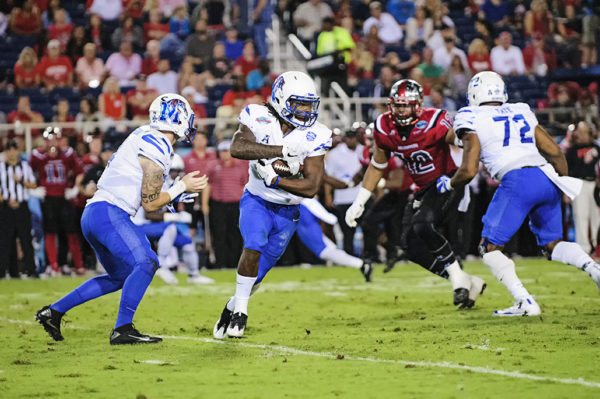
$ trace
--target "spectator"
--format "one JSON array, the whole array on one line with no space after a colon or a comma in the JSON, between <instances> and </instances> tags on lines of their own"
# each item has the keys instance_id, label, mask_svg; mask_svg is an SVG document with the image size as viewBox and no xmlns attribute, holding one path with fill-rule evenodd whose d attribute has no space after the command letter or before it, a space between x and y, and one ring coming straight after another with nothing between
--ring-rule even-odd
<instances>
[{"instance_id":1,"label":"spectator","mask_svg":"<svg viewBox=\"0 0 600 399\"><path fill-rule=\"evenodd\" d=\"M593 131L590 125L584 121L578 123L572 135L572 144L566 153L566 158L570 176L583 180L583 184L581 192L572 202L576 234L576 241L586 253L590 254L598 243L598 230L600 226L600 213L594 199L594 191L597 185L598 176L596 172L596 166L600 158L600 147L594 141Z\"/></svg>"},{"instance_id":2,"label":"spectator","mask_svg":"<svg viewBox=\"0 0 600 399\"><path fill-rule=\"evenodd\" d=\"M462 49L455 46L456 38L454 30L446 30L441 33L444 41L444 45L434 50L433 61L435 65L442 67L444 71L447 71L454 56L458 56L463 64L464 69L468 69L468 63L466 55Z\"/></svg>"},{"instance_id":3,"label":"spectator","mask_svg":"<svg viewBox=\"0 0 600 399\"><path fill-rule=\"evenodd\" d=\"M96 123L102 120L102 118L97 109L96 100L90 96L86 96L81 99L79 111L75 118L77 125L76 129L83 137L85 142L88 136L100 134L100 130Z\"/></svg>"},{"instance_id":4,"label":"spectator","mask_svg":"<svg viewBox=\"0 0 600 399\"><path fill-rule=\"evenodd\" d=\"M269 49L267 42L266 35L267 30L271 28L272 24L272 19L275 12L274 6L275 2L262 0L253 0L253 12L252 19L253 23L252 25L254 42L256 43L257 53L260 58L267 58Z\"/></svg>"},{"instance_id":5,"label":"spectator","mask_svg":"<svg viewBox=\"0 0 600 399\"><path fill-rule=\"evenodd\" d=\"M92 197L97 190L97 184L101 176L109 161L114 154L115 150L114 145L109 142L104 142L102 145L102 150L100 154L100 162L90 167L86 172L80 183L80 191L84 197L88 198ZM93 140L100 140L98 138Z\"/></svg>"},{"instance_id":6,"label":"spectator","mask_svg":"<svg viewBox=\"0 0 600 399\"><path fill-rule=\"evenodd\" d=\"M188 155L184 157L184 169L186 174L194 171L198 171L202 174L206 174L211 167L211 165L216 159L216 154L214 148L207 146L208 140L206 133L199 131L192 144L192 150Z\"/></svg>"},{"instance_id":7,"label":"spectator","mask_svg":"<svg viewBox=\"0 0 600 399\"><path fill-rule=\"evenodd\" d=\"M123 5L122 0L93 0L92 4L87 11L94 14L98 14L102 20L107 21L114 21L118 19L123 12Z\"/></svg>"},{"instance_id":8,"label":"spectator","mask_svg":"<svg viewBox=\"0 0 600 399\"><path fill-rule=\"evenodd\" d=\"M488 52L495 46L495 29L493 25L488 21L484 19L479 19L475 21L475 27L477 34L477 38L481 39L485 44L487 48Z\"/></svg>"},{"instance_id":9,"label":"spectator","mask_svg":"<svg viewBox=\"0 0 600 399\"><path fill-rule=\"evenodd\" d=\"M9 21L7 16L2 12L0 12L0 37L5 37L8 26Z\"/></svg>"},{"instance_id":10,"label":"spectator","mask_svg":"<svg viewBox=\"0 0 600 399\"><path fill-rule=\"evenodd\" d=\"M24 47L19 56L14 68L14 74L15 84L17 88L27 88L39 86L40 78L37 72L36 66L38 63L38 59L34 50L30 47Z\"/></svg>"},{"instance_id":11,"label":"spectator","mask_svg":"<svg viewBox=\"0 0 600 399\"><path fill-rule=\"evenodd\" d=\"M102 20L98 14L90 14L90 21L88 26L86 26L86 42L93 42L96 46L96 51L100 53L100 52L107 51L111 49L111 39L110 34L104 26Z\"/></svg>"},{"instance_id":12,"label":"spectator","mask_svg":"<svg viewBox=\"0 0 600 399\"><path fill-rule=\"evenodd\" d=\"M336 54L340 54L343 58L344 63L347 64L351 61L351 55L350 51L356 46L349 31L339 26L335 26L335 20L331 17L323 18L323 31L318 36L316 50L317 55Z\"/></svg>"},{"instance_id":13,"label":"spectator","mask_svg":"<svg viewBox=\"0 0 600 399\"><path fill-rule=\"evenodd\" d=\"M527 39L535 33L539 33L544 37L551 34L554 30L554 24L552 15L548 8L545 0L533 0L530 6L530 10L526 12L524 22L524 34Z\"/></svg>"},{"instance_id":14,"label":"spectator","mask_svg":"<svg viewBox=\"0 0 600 399\"><path fill-rule=\"evenodd\" d=\"M144 79L139 79L135 89L129 90L126 95L127 99L127 103L129 106L129 112L133 120L144 120L148 119L148 110L151 103L159 94L155 89L147 87L146 80Z\"/></svg>"},{"instance_id":15,"label":"spectator","mask_svg":"<svg viewBox=\"0 0 600 399\"><path fill-rule=\"evenodd\" d=\"M509 18L509 8L507 0L485 0L480 9L478 15L479 19L487 20L497 26L500 27L507 25Z\"/></svg>"},{"instance_id":16,"label":"spectator","mask_svg":"<svg viewBox=\"0 0 600 399\"><path fill-rule=\"evenodd\" d=\"M271 73L270 68L269 61L265 59L261 59L259 62L258 69L250 72L246 80L246 85L249 90L257 90L265 103L271 94L272 85L276 76Z\"/></svg>"},{"instance_id":17,"label":"spectator","mask_svg":"<svg viewBox=\"0 0 600 399\"><path fill-rule=\"evenodd\" d=\"M241 56L243 52L244 42L238 39L238 32L235 28L231 27L226 30L225 35L225 39L224 43L225 47L225 53L226 57L233 61L237 60Z\"/></svg>"},{"instance_id":18,"label":"spectator","mask_svg":"<svg viewBox=\"0 0 600 399\"><path fill-rule=\"evenodd\" d=\"M59 99L57 103L56 110L57 108L57 113L53 116L52 121L61 123L66 122L74 122L75 118L69 113L69 104L68 100L64 99ZM77 134L75 128L62 128L61 132L63 137L69 138Z\"/></svg>"},{"instance_id":19,"label":"spectator","mask_svg":"<svg viewBox=\"0 0 600 399\"><path fill-rule=\"evenodd\" d=\"M69 57L73 65L76 65L77 61L83 56L84 48L85 44L87 43L85 39L85 28L82 26L78 26L73 29L73 34L67 43L65 55Z\"/></svg>"},{"instance_id":20,"label":"spectator","mask_svg":"<svg viewBox=\"0 0 600 399\"><path fill-rule=\"evenodd\" d=\"M396 80L394 74L393 70L388 66L383 66L380 71L379 79L378 79L374 89L373 97L379 98L384 97L389 97L390 92L392 87Z\"/></svg>"},{"instance_id":21,"label":"spectator","mask_svg":"<svg viewBox=\"0 0 600 399\"><path fill-rule=\"evenodd\" d=\"M132 44L135 51L139 51L144 48L145 44L143 38L143 31L141 27L135 24L134 19L129 16L123 19L120 27L115 30L111 36L112 44L112 48L119 48L121 44L126 41Z\"/></svg>"},{"instance_id":22,"label":"spectator","mask_svg":"<svg viewBox=\"0 0 600 399\"><path fill-rule=\"evenodd\" d=\"M461 99L461 104L465 96L467 92L468 85L472 75L468 69L465 69L459 57L455 56L453 59L447 74L447 78L448 94L454 99Z\"/></svg>"},{"instance_id":23,"label":"spectator","mask_svg":"<svg viewBox=\"0 0 600 399\"><path fill-rule=\"evenodd\" d=\"M298 36L306 43L312 42L316 33L320 32L322 28L322 22L324 18L334 16L331 7L326 3L320 0L308 0L298 6L293 14L294 23L297 29Z\"/></svg>"},{"instance_id":24,"label":"spectator","mask_svg":"<svg viewBox=\"0 0 600 399\"><path fill-rule=\"evenodd\" d=\"M446 110L446 111L450 112L454 112L457 110L456 103L454 100L444 95L443 90L443 86L439 85L432 85L430 89L429 95L425 98L424 103L424 107L428 107Z\"/></svg>"},{"instance_id":25,"label":"spectator","mask_svg":"<svg viewBox=\"0 0 600 399\"><path fill-rule=\"evenodd\" d=\"M353 87L357 85L359 80L364 79L373 79L373 75L374 59L371 53L366 50L363 42L358 42L352 52L351 57L351 61L348 65L348 82L349 86Z\"/></svg>"},{"instance_id":26,"label":"spectator","mask_svg":"<svg viewBox=\"0 0 600 399\"><path fill-rule=\"evenodd\" d=\"M158 70L158 63L160 59L160 44L158 40L149 40L146 45L146 57L142 60L141 74L148 76Z\"/></svg>"},{"instance_id":27,"label":"spectator","mask_svg":"<svg viewBox=\"0 0 600 399\"><path fill-rule=\"evenodd\" d=\"M550 111L549 116L549 127L553 135L558 136L563 136L566 134L568 126L573 123L575 116L573 109L575 105L575 96L570 94L568 85L561 84L556 88L557 96L548 96L551 98L550 105L551 108L558 108ZM550 85L549 92L552 87L552 85Z\"/></svg>"},{"instance_id":28,"label":"spectator","mask_svg":"<svg viewBox=\"0 0 600 399\"><path fill-rule=\"evenodd\" d=\"M103 118L117 121L125 119L126 113L126 100L124 95L120 92L119 87L118 80L112 76L106 79L103 88L103 92L99 98L99 111Z\"/></svg>"},{"instance_id":29,"label":"spectator","mask_svg":"<svg viewBox=\"0 0 600 399\"><path fill-rule=\"evenodd\" d=\"M189 17L186 6L180 6L175 9L171 17L169 27L170 25L170 32L175 35L181 40L183 40L189 35L190 31L190 24Z\"/></svg>"},{"instance_id":30,"label":"spectator","mask_svg":"<svg viewBox=\"0 0 600 399\"><path fill-rule=\"evenodd\" d=\"M143 24L145 42L146 40L147 44L149 41L154 40L161 41L169 32L169 25L161 22L161 17L159 9L152 9L149 13L149 21Z\"/></svg>"},{"instance_id":31,"label":"spectator","mask_svg":"<svg viewBox=\"0 0 600 399\"><path fill-rule=\"evenodd\" d=\"M178 7L187 7L187 1L185 0L159 0L159 8L161 12L165 17L170 18Z\"/></svg>"},{"instance_id":32,"label":"spectator","mask_svg":"<svg viewBox=\"0 0 600 399\"><path fill-rule=\"evenodd\" d=\"M491 62L488 48L487 47L483 40L479 38L475 38L469 46L468 51L468 57L467 57L469 66L472 73L475 74L482 71L487 71L491 70Z\"/></svg>"},{"instance_id":33,"label":"spectator","mask_svg":"<svg viewBox=\"0 0 600 399\"><path fill-rule=\"evenodd\" d=\"M232 69L232 63L230 59L225 56L225 45L221 42L217 42L213 48L212 55L207 64L207 71L205 72L208 86L213 86L217 84L230 81Z\"/></svg>"},{"instance_id":34,"label":"spectator","mask_svg":"<svg viewBox=\"0 0 600 399\"><path fill-rule=\"evenodd\" d=\"M58 10L64 10L60 4L60 0L49 0L46 9L40 11L43 11L42 16L43 25L45 29L49 29L55 22L56 17L55 12ZM65 11L66 15L66 21L69 25L71 22L70 15ZM41 8L40 4L35 0L33 1L37 3L37 8Z\"/></svg>"},{"instance_id":35,"label":"spectator","mask_svg":"<svg viewBox=\"0 0 600 399\"><path fill-rule=\"evenodd\" d=\"M59 41L60 45L61 51L65 51L68 42L70 38L74 28L74 24L68 22L67 18L67 14L65 10L61 8L59 8L54 11L54 22L48 29L48 39L55 39Z\"/></svg>"},{"instance_id":36,"label":"spectator","mask_svg":"<svg viewBox=\"0 0 600 399\"><path fill-rule=\"evenodd\" d=\"M186 41L185 46L186 59L192 62L196 73L200 73L203 72L206 63L215 43L215 38L210 34L208 34L206 20L202 19L197 21L195 28L195 35L190 35Z\"/></svg>"},{"instance_id":37,"label":"spectator","mask_svg":"<svg viewBox=\"0 0 600 399\"><path fill-rule=\"evenodd\" d=\"M142 17L144 4L146 0L123 0L123 7L125 16L130 16L136 20L140 20Z\"/></svg>"},{"instance_id":38,"label":"spectator","mask_svg":"<svg viewBox=\"0 0 600 399\"><path fill-rule=\"evenodd\" d=\"M582 69L590 65L594 65L598 63L596 41L596 33L600 27L600 5L596 5L589 14L583 17L582 24Z\"/></svg>"},{"instance_id":39,"label":"spectator","mask_svg":"<svg viewBox=\"0 0 600 399\"><path fill-rule=\"evenodd\" d=\"M533 42L523 49L523 58L527 73L542 76L546 76L548 70L555 69L557 66L556 52L549 46L545 42L541 34L535 33L533 36Z\"/></svg>"},{"instance_id":40,"label":"spectator","mask_svg":"<svg viewBox=\"0 0 600 399\"><path fill-rule=\"evenodd\" d=\"M376 1L369 4L371 16L366 20L363 26L363 34L367 35L369 32L372 26L377 26L380 40L385 44L395 44L401 41L403 37L402 29L398 23L391 14L382 11L382 6L380 2Z\"/></svg>"},{"instance_id":41,"label":"spectator","mask_svg":"<svg viewBox=\"0 0 600 399\"><path fill-rule=\"evenodd\" d=\"M218 144L218 160L212 164L207 173L210 183L209 187L202 193L202 211L204 215L209 215L211 233L217 268L233 267L237 265L242 248L242 239L236 224L239 218L239 202L248 179L248 162L233 158L230 154L230 141L224 141Z\"/></svg>"},{"instance_id":42,"label":"spectator","mask_svg":"<svg viewBox=\"0 0 600 399\"><path fill-rule=\"evenodd\" d=\"M60 44L58 40L54 39L49 41L47 47L48 51L48 55L43 57L37 67L40 79L44 84L46 89L50 91L57 87L71 87L73 84L73 67L69 58L60 54Z\"/></svg>"},{"instance_id":43,"label":"spectator","mask_svg":"<svg viewBox=\"0 0 600 399\"><path fill-rule=\"evenodd\" d=\"M414 17L409 18L406 24L406 30L405 47L410 47L414 45L418 42L425 42L433 35L433 20L428 17L426 9L423 7L416 7Z\"/></svg>"},{"instance_id":44,"label":"spectator","mask_svg":"<svg viewBox=\"0 0 600 399\"><path fill-rule=\"evenodd\" d=\"M177 85L178 77L177 73L171 70L169 60L165 59L161 59L158 64L158 71L150 75L147 79L147 85L149 89L154 89L159 95L169 93L177 93L178 89Z\"/></svg>"},{"instance_id":45,"label":"spectator","mask_svg":"<svg viewBox=\"0 0 600 399\"><path fill-rule=\"evenodd\" d=\"M179 90L180 90L187 86L191 86L195 87L201 85L201 80L200 76L194 72L193 64L189 61L184 61L181 66L178 77L178 86Z\"/></svg>"},{"instance_id":46,"label":"spectator","mask_svg":"<svg viewBox=\"0 0 600 399\"><path fill-rule=\"evenodd\" d=\"M399 24L403 25L407 24L408 19L412 18L415 14L415 10L416 6L414 1L398 0L389 0L387 3L386 9L395 19Z\"/></svg>"},{"instance_id":47,"label":"spectator","mask_svg":"<svg viewBox=\"0 0 600 399\"><path fill-rule=\"evenodd\" d=\"M31 168L27 161L19 159L19 152L17 142L9 139L0 164L0 218L2 225L0 232L0 279L4 278L7 270L12 278L19 278L19 273L16 262L17 254L13 252L16 248L16 238L20 243L26 275L31 276L36 276L31 233L31 214L28 206L29 190L37 187L35 177Z\"/></svg>"},{"instance_id":48,"label":"spectator","mask_svg":"<svg viewBox=\"0 0 600 399\"><path fill-rule=\"evenodd\" d=\"M502 32L499 37L498 41L498 45L493 48L490 55L491 64L494 71L502 75L522 75L526 72L521 49L511 44L512 42L512 35L508 32Z\"/></svg>"},{"instance_id":49,"label":"spectator","mask_svg":"<svg viewBox=\"0 0 600 399\"><path fill-rule=\"evenodd\" d=\"M382 57L385 49L385 47L379 37L377 25L373 25L370 29L368 35L364 39L365 48L371 53L373 57L377 60Z\"/></svg>"},{"instance_id":50,"label":"spectator","mask_svg":"<svg viewBox=\"0 0 600 399\"><path fill-rule=\"evenodd\" d=\"M423 72L423 78L427 81L428 85L444 82L444 75L445 71L443 67L434 63L434 51L428 47L423 48L423 62L416 67Z\"/></svg>"},{"instance_id":51,"label":"spectator","mask_svg":"<svg viewBox=\"0 0 600 399\"><path fill-rule=\"evenodd\" d=\"M35 35L41 32L43 26L39 8L34 4L33 0L24 0L22 7L15 7L12 11L10 19L10 28L13 33L17 35Z\"/></svg>"},{"instance_id":52,"label":"spectator","mask_svg":"<svg viewBox=\"0 0 600 399\"><path fill-rule=\"evenodd\" d=\"M134 79L141 71L141 67L142 61L140 56L132 51L132 46L130 42L125 41L120 44L120 51L117 53L113 53L107 60L105 66L110 76L117 78L120 86L128 86L134 84Z\"/></svg>"},{"instance_id":53,"label":"spectator","mask_svg":"<svg viewBox=\"0 0 600 399\"><path fill-rule=\"evenodd\" d=\"M85 44L83 51L83 57L79 58L76 65L75 72L76 72L80 88L90 87L95 88L101 84L104 78L105 72L105 68L102 59L96 57L96 48L95 44L90 42L90 43Z\"/></svg>"},{"instance_id":54,"label":"spectator","mask_svg":"<svg viewBox=\"0 0 600 399\"><path fill-rule=\"evenodd\" d=\"M254 44L252 40L246 40L244 44L243 52L242 56L238 58L235 62L235 66L239 66L244 77L246 77L250 71L254 70L258 68L258 62L259 58L256 56Z\"/></svg>"},{"instance_id":55,"label":"spectator","mask_svg":"<svg viewBox=\"0 0 600 399\"><path fill-rule=\"evenodd\" d=\"M185 86L181 91L181 95L184 96L190 105L195 116L194 120L197 126L198 131L206 131L206 124L201 120L206 119L207 115L206 110L203 104L198 101L199 97L201 100L202 96L197 93L194 87L190 86Z\"/></svg>"},{"instance_id":56,"label":"spectator","mask_svg":"<svg viewBox=\"0 0 600 399\"><path fill-rule=\"evenodd\" d=\"M334 148L330 150L325 162L325 171L327 175L343 182L349 182L353 180L354 175L362 170L360 159L363 152L363 145L358 142L355 130L349 129L343 139L343 142L339 144ZM355 229L348 226L345 222L345 215L346 211L351 205L360 189L360 185L355 187L343 189L336 189L333 193L333 207L343 234L343 250L350 254L355 254L353 240Z\"/></svg>"},{"instance_id":57,"label":"spectator","mask_svg":"<svg viewBox=\"0 0 600 399\"><path fill-rule=\"evenodd\" d=\"M37 112L31 110L30 102L29 97L25 96L18 97L17 110L10 112L7 117L7 122L13 124L17 122L24 123L40 123L45 122L41 114ZM39 132L37 129L33 133Z\"/></svg>"}]
</instances>

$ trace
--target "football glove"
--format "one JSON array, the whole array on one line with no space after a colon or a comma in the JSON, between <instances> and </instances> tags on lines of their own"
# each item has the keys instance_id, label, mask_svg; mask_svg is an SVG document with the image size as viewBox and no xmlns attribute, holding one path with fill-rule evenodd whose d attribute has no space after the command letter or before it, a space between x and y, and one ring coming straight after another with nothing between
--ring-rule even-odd
<instances>
[{"instance_id":1,"label":"football glove","mask_svg":"<svg viewBox=\"0 0 600 399\"><path fill-rule=\"evenodd\" d=\"M348 209L345 215L345 221L348 226L353 228L357 226L356 220L363 214L366 202L368 201L371 196L372 192L362 187L361 187L357 196L352 204Z\"/></svg>"},{"instance_id":2,"label":"football glove","mask_svg":"<svg viewBox=\"0 0 600 399\"><path fill-rule=\"evenodd\" d=\"M64 198L68 200L71 200L77 197L79 191L78 187L74 186L76 187L68 188L65 191Z\"/></svg>"},{"instance_id":3,"label":"football glove","mask_svg":"<svg viewBox=\"0 0 600 399\"><path fill-rule=\"evenodd\" d=\"M442 175L437 179L436 186L438 193L442 194L452 190L451 182L451 178L446 175Z\"/></svg>"},{"instance_id":4,"label":"football glove","mask_svg":"<svg viewBox=\"0 0 600 399\"><path fill-rule=\"evenodd\" d=\"M192 222L192 216L190 213L183 211L184 212L172 213L165 213L163 214L163 218L164 222L167 222L184 223L188 224Z\"/></svg>"},{"instance_id":5,"label":"football glove","mask_svg":"<svg viewBox=\"0 0 600 399\"><path fill-rule=\"evenodd\" d=\"M264 160L259 160L255 165L255 169L258 176L264 181L267 186L271 187L276 180L279 176L278 175L271 164L265 164Z\"/></svg>"}]
</instances>

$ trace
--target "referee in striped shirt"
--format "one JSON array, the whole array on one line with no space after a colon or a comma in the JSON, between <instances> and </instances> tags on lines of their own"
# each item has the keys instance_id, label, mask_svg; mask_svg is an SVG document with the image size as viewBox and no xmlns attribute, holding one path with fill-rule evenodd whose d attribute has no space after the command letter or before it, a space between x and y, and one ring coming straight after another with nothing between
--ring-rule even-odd
<instances>
[{"instance_id":1,"label":"referee in striped shirt","mask_svg":"<svg viewBox=\"0 0 600 399\"><path fill-rule=\"evenodd\" d=\"M16 261L16 238L18 238L22 249L25 272L30 276L35 275L35 267L31 231L31 214L28 207L29 189L37 188L34 174L27 161L19 159L19 152L17 142L9 139L4 152L4 159L0 160L0 218L1 222L0 231L0 278L5 277L7 269L12 278L19 278L19 273Z\"/></svg>"}]
</instances>

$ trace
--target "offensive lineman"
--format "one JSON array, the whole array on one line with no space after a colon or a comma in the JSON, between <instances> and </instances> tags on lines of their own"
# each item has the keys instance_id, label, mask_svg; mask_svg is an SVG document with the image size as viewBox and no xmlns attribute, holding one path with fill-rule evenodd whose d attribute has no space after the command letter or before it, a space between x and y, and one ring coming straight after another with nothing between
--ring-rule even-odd
<instances>
[{"instance_id":1,"label":"offensive lineman","mask_svg":"<svg viewBox=\"0 0 600 399\"><path fill-rule=\"evenodd\" d=\"M238 264L236 294L229 299L213 331L213 336L218 339L242 336L246 327L248 315L247 307L250 295L258 289L261 281L282 255L296 229L300 214L301 197L312 198L320 187L324 171L324 155L331 146L332 131L317 121L320 100L312 79L302 72L290 71L282 74L275 80L268 105L249 105L239 115L240 126L232 138L231 155L236 158L250 160L249 179L240 202L239 228L244 241L244 248ZM290 167L292 178L279 177L270 163L279 158L285 160ZM293 178L299 171L303 163L303 179Z\"/></svg>"},{"instance_id":2,"label":"offensive lineman","mask_svg":"<svg viewBox=\"0 0 600 399\"><path fill-rule=\"evenodd\" d=\"M441 197L437 195L435 187L436 180L441 176L454 173L456 166L450 154L449 145L444 141L451 126L445 111L432 108L422 108L423 98L423 88L415 81L404 78L393 85L388 103L388 111L376 118L374 135L376 147L369 166L365 174L360 192L346 214L346 221L349 226L356 226L358 218L362 215L366 204L388 165L392 153L398 154L406 166L412 179L419 188L414 197L406 206L403 221L402 245L409 259L435 274L450 280L454 291L454 304L464 308L470 308L485 288L485 282L478 277L469 275L462 270L447 240L436 228L450 207L455 206L458 196L447 194Z\"/></svg>"},{"instance_id":3,"label":"offensive lineman","mask_svg":"<svg viewBox=\"0 0 600 399\"><path fill-rule=\"evenodd\" d=\"M497 316L535 316L541 313L539 306L516 275L514 262L501 252L504 246L517 231L527 216L530 220L530 228L536 236L537 243L547 251L550 259L573 265L589 274L600 289L600 266L576 243L562 241L561 191L572 199L580 192L581 181L568 177L566 158L554 140L539 123L527 103L508 103L505 85L500 75L494 72L485 71L473 76L468 87L468 105L457 112L453 128L456 135L464 145L463 162L453 177L441 176L437 182L438 192L446 193L469 182L477 173L480 159L493 177L501 183L494 196L483 219L482 241L480 248L483 260L497 279L508 289L515 299L515 304L511 307L493 312Z\"/></svg>"},{"instance_id":4,"label":"offensive lineman","mask_svg":"<svg viewBox=\"0 0 600 399\"><path fill-rule=\"evenodd\" d=\"M110 337L110 345L161 342L162 338L145 335L136 330L132 322L134 314L158 266L158 260L143 232L130 219L141 206L148 212L155 211L172 202L195 195L207 186L206 176L197 177L199 172L190 172L166 191L162 191L163 183L168 175L173 155L173 146L176 141L186 139L191 142L195 134L194 115L187 101L177 94L166 94L158 97L151 104L149 110L150 124L140 127L130 134L109 162L98 183L98 190L87 203L81 219L82 232L94 250L107 273L90 279L58 301L39 310L36 315L37 320L55 341L63 340L60 328L61 317L70 309L97 297L122 289L121 301L115 327Z\"/></svg>"}]
</instances>

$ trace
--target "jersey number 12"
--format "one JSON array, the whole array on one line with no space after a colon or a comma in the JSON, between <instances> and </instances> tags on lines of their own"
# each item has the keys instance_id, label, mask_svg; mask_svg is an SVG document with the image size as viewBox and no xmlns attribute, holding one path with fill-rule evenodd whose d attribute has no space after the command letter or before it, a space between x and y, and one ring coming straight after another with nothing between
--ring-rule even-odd
<instances>
[{"instance_id":1,"label":"jersey number 12","mask_svg":"<svg viewBox=\"0 0 600 399\"><path fill-rule=\"evenodd\" d=\"M516 114L512 116L512 121L517 125L519 121L523 121L524 126L521 127L520 130L521 143L533 143L533 137L526 137L527 133L531 131L530 125L527 122L522 114ZM494 122L503 122L504 124L505 135L504 136L503 147L508 146L510 141L510 135L511 131L510 126L510 116L497 116L493 118Z\"/></svg>"}]
</instances>

